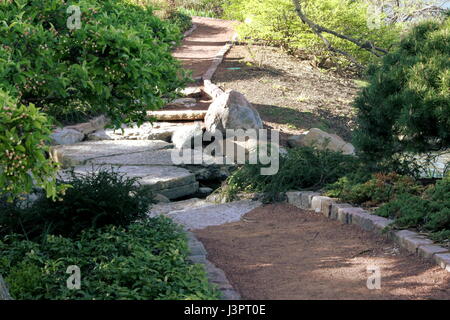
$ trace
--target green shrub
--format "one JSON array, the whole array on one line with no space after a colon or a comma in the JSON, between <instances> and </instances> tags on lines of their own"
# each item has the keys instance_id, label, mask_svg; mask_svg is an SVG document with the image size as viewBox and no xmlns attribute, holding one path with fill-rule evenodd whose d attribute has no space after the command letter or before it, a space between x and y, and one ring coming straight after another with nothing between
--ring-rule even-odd
<instances>
[{"instance_id":1,"label":"green shrub","mask_svg":"<svg viewBox=\"0 0 450 320\"><path fill-rule=\"evenodd\" d=\"M383 161L394 163L394 167L401 163L403 155L410 152L417 153L444 149L450 147L450 18L443 23L431 22L422 23L403 39L398 50L386 56L380 66L372 66L369 71L370 85L362 90L355 102L358 114L357 119L358 127L354 133L356 148L361 151L361 157L368 161L377 162Z\"/></svg>"},{"instance_id":2,"label":"green shrub","mask_svg":"<svg viewBox=\"0 0 450 320\"><path fill-rule=\"evenodd\" d=\"M224 6L225 10L225 17L247 22L238 26L238 32L243 39L247 37L267 41L272 44L279 45L292 52L301 51L321 57L333 57L337 62L346 63L343 57L334 55L327 50L323 42L307 25L303 23L296 14L292 0L228 0ZM398 29L394 26L382 26L378 29L371 30L368 26L367 2L346 0L309 0L302 1L306 15L317 24L358 39L366 39L374 42L377 46L387 48L393 44L398 37ZM362 62L368 62L374 58L371 54L346 41L330 35L326 35L334 47L345 50Z\"/></svg>"},{"instance_id":3,"label":"green shrub","mask_svg":"<svg viewBox=\"0 0 450 320\"><path fill-rule=\"evenodd\" d=\"M287 155L280 158L280 165L278 173L274 175L261 175L260 170L263 165L246 165L236 171L228 178L223 190L226 196L232 199L238 192L260 192L265 194L266 201L278 200L279 194L294 189L300 189L317 190L322 188L326 185L334 182L351 172L357 171L361 165L355 157L336 152L328 151L323 151L310 147L298 148L290 149Z\"/></svg>"},{"instance_id":4,"label":"green shrub","mask_svg":"<svg viewBox=\"0 0 450 320\"><path fill-rule=\"evenodd\" d=\"M178 26L182 33L188 30L192 27L192 18L188 15L182 12L178 11L171 13L168 18L170 22Z\"/></svg>"},{"instance_id":5,"label":"green shrub","mask_svg":"<svg viewBox=\"0 0 450 320\"><path fill-rule=\"evenodd\" d=\"M0 235L6 235L12 233L24 234L28 239L39 239L47 234L60 235L73 238L78 236L84 230L90 228L100 228L107 225L121 226L125 227L132 222L145 217L152 199L151 193L145 188L140 187L136 179L127 177L115 171L100 168L98 172L82 175L72 173L68 179L58 180L58 184L71 184L59 201L55 202L45 197L40 198L30 206L23 208L20 203L6 204L4 210L0 215Z\"/></svg>"},{"instance_id":6,"label":"green shrub","mask_svg":"<svg viewBox=\"0 0 450 320\"><path fill-rule=\"evenodd\" d=\"M377 209L376 214L384 217L395 218L394 227L401 228L416 228L422 231L431 232L434 239L439 241L450 240L450 176L437 182L436 185L431 187L421 195L416 195L408 193L401 194L394 200Z\"/></svg>"},{"instance_id":7,"label":"green shrub","mask_svg":"<svg viewBox=\"0 0 450 320\"><path fill-rule=\"evenodd\" d=\"M327 187L327 195L339 198L341 201L356 204L361 204L368 207L377 206L388 202L394 199L399 195L406 193L419 195L423 192L424 188L418 184L416 182L413 178L406 176L402 176L395 173L386 174L378 173L373 175L371 179L362 183L356 183L348 179L348 177L344 177L340 179L335 183Z\"/></svg>"},{"instance_id":8,"label":"green shrub","mask_svg":"<svg viewBox=\"0 0 450 320\"><path fill-rule=\"evenodd\" d=\"M0 272L9 286L12 297L16 299L106 300L127 299L169 299L173 300L188 299L218 299L218 291L209 285L203 268L199 265L194 265L187 262L187 243L185 235L176 225L167 218L159 217L130 225L128 229L110 226L97 230L85 230L77 241L59 236L48 235L42 243L27 241L16 235L5 237L0 243ZM81 273L81 290L68 290L66 283L69 276L66 272L67 268L73 265L79 266Z\"/></svg>"},{"instance_id":9,"label":"green shrub","mask_svg":"<svg viewBox=\"0 0 450 320\"><path fill-rule=\"evenodd\" d=\"M227 0L175 0L176 4L180 11L193 16L202 16L207 17L220 18L223 14L223 5Z\"/></svg>"},{"instance_id":10,"label":"green shrub","mask_svg":"<svg viewBox=\"0 0 450 320\"><path fill-rule=\"evenodd\" d=\"M90 116L100 114L107 114L116 126L124 122L141 122L147 119L146 110L159 109L164 103L163 98L175 96L174 91L185 83L177 61L171 55L171 47L182 38L178 27L153 16L151 6L138 5L126 0L85 0L77 2L58 0L18 0L13 2L5 1L0 2L0 69L0 89L6 90L21 103L26 105L32 103L60 121L77 121ZM67 21L71 14L65 12L71 4L79 6L81 10L81 29L71 30L67 26Z\"/></svg>"},{"instance_id":11,"label":"green shrub","mask_svg":"<svg viewBox=\"0 0 450 320\"><path fill-rule=\"evenodd\" d=\"M10 201L15 197L30 192L33 186L38 186L45 189L49 197L55 198L57 194L62 188L58 188L55 183L57 168L56 164L50 160L47 156L49 149L47 144L50 132L50 123L45 114L31 104L27 106L18 104L16 100L12 98L6 93L0 90L0 196L7 196Z\"/></svg>"}]
</instances>

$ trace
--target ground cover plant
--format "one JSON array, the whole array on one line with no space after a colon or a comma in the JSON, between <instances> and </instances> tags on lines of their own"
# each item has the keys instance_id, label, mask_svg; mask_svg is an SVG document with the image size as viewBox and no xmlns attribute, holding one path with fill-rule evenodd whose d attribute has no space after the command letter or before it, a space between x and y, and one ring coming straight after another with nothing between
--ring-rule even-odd
<instances>
[{"instance_id":1,"label":"ground cover plant","mask_svg":"<svg viewBox=\"0 0 450 320\"><path fill-rule=\"evenodd\" d=\"M170 220L162 217L149 219L147 215L152 198L151 193L137 184L136 179L130 179L108 169L100 169L95 173L80 175L73 174L60 182L72 184L56 203L44 196L30 204L22 201L10 203L0 200L0 272L9 286L11 295L17 299L217 299L219 294L209 284L203 268L187 261L188 248L186 236L182 229ZM82 289L69 291L65 282L69 276L66 272L67 266L78 266L82 274Z\"/></svg>"},{"instance_id":2,"label":"ground cover plant","mask_svg":"<svg viewBox=\"0 0 450 320\"><path fill-rule=\"evenodd\" d=\"M227 198L232 199L240 192L253 192L264 193L266 202L280 200L280 195L284 192L295 189L300 190L318 190L329 184L350 173L358 170L361 165L355 157L336 152L325 150L318 150L312 147L299 148L289 149L287 155L280 157L280 165L278 173L274 175L261 175L260 170L263 165L245 165L236 171L228 178L222 191Z\"/></svg>"},{"instance_id":3,"label":"ground cover plant","mask_svg":"<svg viewBox=\"0 0 450 320\"><path fill-rule=\"evenodd\" d=\"M11 295L15 299L110 300L117 299L150 300L175 299L218 299L218 291L210 286L202 266L187 263L188 250L185 233L168 218L160 217L134 223L127 227L106 226L99 229L88 229L82 232L78 241L60 236L49 235L41 242L28 241L22 236L12 234L0 240L0 272L9 286ZM79 266L81 273L81 290L68 290L66 283L69 276L66 272L67 268L73 265Z\"/></svg>"}]
</instances>

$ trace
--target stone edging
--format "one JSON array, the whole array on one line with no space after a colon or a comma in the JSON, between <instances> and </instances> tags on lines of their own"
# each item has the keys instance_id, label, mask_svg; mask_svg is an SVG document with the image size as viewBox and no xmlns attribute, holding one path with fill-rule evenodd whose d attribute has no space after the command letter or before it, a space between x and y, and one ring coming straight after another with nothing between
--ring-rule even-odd
<instances>
[{"instance_id":1,"label":"stone edging","mask_svg":"<svg viewBox=\"0 0 450 320\"><path fill-rule=\"evenodd\" d=\"M318 213L322 213L325 217L339 221L345 224L351 224L356 225L367 231L379 233L385 232L385 228L393 222L393 220L370 214L369 212L359 207L354 207L348 204L342 203L337 203L335 199L326 196L322 196L318 193L307 191L303 192L297 191L291 191L286 193L288 203L302 209L312 210ZM437 245L431 240L420 234L409 230L388 230L386 233L387 237L409 252L425 259L431 260L450 273L450 249Z\"/></svg>"},{"instance_id":2,"label":"stone edging","mask_svg":"<svg viewBox=\"0 0 450 320\"><path fill-rule=\"evenodd\" d=\"M203 264L205 269L207 273L208 278L212 283L216 284L221 292L223 300L241 300L240 294L235 290L229 282L225 274L222 270L218 268L206 258L207 256L207 252L203 245L196 237L193 233L188 231L187 233L188 237L188 245L191 251L190 255L188 259L193 263Z\"/></svg>"},{"instance_id":3,"label":"stone edging","mask_svg":"<svg viewBox=\"0 0 450 320\"><path fill-rule=\"evenodd\" d=\"M202 78L204 81L209 80L211 80L218 67L222 62L226 53L230 50L237 38L237 34L236 32L233 36L231 41L228 41L216 55L214 58L212 63L209 69L203 74Z\"/></svg>"},{"instance_id":4,"label":"stone edging","mask_svg":"<svg viewBox=\"0 0 450 320\"><path fill-rule=\"evenodd\" d=\"M183 37L184 38L188 37L190 35L197 29L197 25L195 24L193 24L191 28L188 30L184 32Z\"/></svg>"}]
</instances>

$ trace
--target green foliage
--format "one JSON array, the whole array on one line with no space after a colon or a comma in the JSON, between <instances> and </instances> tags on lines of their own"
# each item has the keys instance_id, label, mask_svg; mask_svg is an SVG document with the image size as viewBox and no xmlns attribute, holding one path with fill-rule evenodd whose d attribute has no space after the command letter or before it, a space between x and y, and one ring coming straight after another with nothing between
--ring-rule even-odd
<instances>
[{"instance_id":1,"label":"green foliage","mask_svg":"<svg viewBox=\"0 0 450 320\"><path fill-rule=\"evenodd\" d=\"M303 52L321 57L332 57L336 62L346 63L344 58L340 56L333 56L326 48L323 42L307 25L303 23L296 14L292 0L230 0L225 3L225 17L247 22L238 26L238 32L242 38L250 38L267 41L272 44L280 45L292 52ZM382 25L379 29L370 29L368 25L367 2L346 0L306 0L302 1L305 13L311 20L320 25L357 39L364 39L372 41L379 47L389 48L398 39L398 27ZM367 62L373 59L372 55L349 42L330 35L326 35L330 40L333 46L345 50L362 62Z\"/></svg>"},{"instance_id":2,"label":"green foliage","mask_svg":"<svg viewBox=\"0 0 450 320\"><path fill-rule=\"evenodd\" d=\"M85 230L77 241L59 236L50 235L41 243L23 240L21 236L13 235L4 238L0 243L0 272L9 286L12 297L16 299L109 300L121 299L156 300L168 299L172 300L189 299L218 299L218 291L209 285L203 268L199 265L194 265L187 262L187 243L185 235L180 228L167 218L159 217L130 225L128 229L112 226L108 226L98 230ZM79 266L81 273L81 290L69 290L66 284L69 274L66 273L67 267L73 265Z\"/></svg>"},{"instance_id":3,"label":"green foliage","mask_svg":"<svg viewBox=\"0 0 450 320\"><path fill-rule=\"evenodd\" d=\"M376 214L381 216L395 219L394 226L398 228L410 228L414 227L426 232L431 232L434 239L440 241L450 241L450 176L437 182L436 185L431 187L421 195L416 195L408 193L401 194L394 200L377 209Z\"/></svg>"},{"instance_id":4,"label":"green foliage","mask_svg":"<svg viewBox=\"0 0 450 320\"><path fill-rule=\"evenodd\" d=\"M146 111L159 108L163 105L165 97L174 96L174 91L186 82L180 72L179 64L171 55L171 47L180 40L181 35L177 27L154 16L150 6L138 5L126 0L87 0L66 2L62 0L17 0L0 2L0 41L0 89L6 90L21 103L26 105L32 103L60 121L76 121L93 115L102 114L108 115L116 126L124 122L142 122L147 118ZM71 14L66 12L70 4L79 6L81 10L81 29L71 30L67 26L67 21Z\"/></svg>"},{"instance_id":5,"label":"green foliage","mask_svg":"<svg viewBox=\"0 0 450 320\"><path fill-rule=\"evenodd\" d=\"M274 175L261 175L260 170L263 165L246 165L233 173L228 179L223 191L231 200L238 192L260 192L265 194L266 201L278 200L279 194L292 189L300 189L317 190L358 169L361 165L355 157L341 154L343 153L328 151L323 151L310 147L298 148L290 149L287 155L280 158L280 165L279 172Z\"/></svg>"},{"instance_id":6,"label":"green foliage","mask_svg":"<svg viewBox=\"0 0 450 320\"><path fill-rule=\"evenodd\" d=\"M58 185L70 184L71 186L65 193L60 200L55 202L45 197L40 198L30 206L25 207L19 202L8 204L4 203L0 219L0 235L15 233L23 234L29 239L39 239L47 234L60 235L65 237L76 238L84 230L90 228L100 228L107 225L126 226L132 222L145 217L152 200L151 193L145 188L139 186L136 179L128 178L114 171L100 168L97 172L83 175L72 173L68 179L58 180Z\"/></svg>"},{"instance_id":7,"label":"green foliage","mask_svg":"<svg viewBox=\"0 0 450 320\"><path fill-rule=\"evenodd\" d=\"M50 131L50 123L45 114L32 104L26 106L19 104L6 93L0 90L0 196L7 196L11 201L13 197L30 192L33 186L38 186L45 189L49 197L55 198L57 194L64 186L57 187L55 184L57 168L56 164L49 159L46 155L50 149L47 144Z\"/></svg>"},{"instance_id":8,"label":"green foliage","mask_svg":"<svg viewBox=\"0 0 450 320\"><path fill-rule=\"evenodd\" d=\"M386 174L378 173L373 175L371 179L362 183L356 183L347 177L344 177L340 179L335 183L327 187L327 195L338 198L344 202L347 202L355 204L361 204L368 207L381 205L394 199L399 195L406 193L417 195L421 194L423 191L423 187L416 183L416 181L411 177L399 175L395 173Z\"/></svg>"},{"instance_id":9,"label":"green foliage","mask_svg":"<svg viewBox=\"0 0 450 320\"><path fill-rule=\"evenodd\" d=\"M179 10L183 12L192 16L200 16L207 17L220 18L223 14L223 7L222 7L226 0L175 0L176 4Z\"/></svg>"},{"instance_id":10,"label":"green foliage","mask_svg":"<svg viewBox=\"0 0 450 320\"><path fill-rule=\"evenodd\" d=\"M168 18L171 23L177 25L181 31L182 32L184 32L188 30L192 27L192 18L188 15L180 11L176 11L171 13Z\"/></svg>"},{"instance_id":11,"label":"green foliage","mask_svg":"<svg viewBox=\"0 0 450 320\"><path fill-rule=\"evenodd\" d=\"M358 127L355 133L355 143L363 158L368 161L377 162L383 161L394 163L395 167L400 163L404 162L403 155L410 152L417 153L444 149L450 146L450 18L443 23L428 21L417 26L402 40L399 49L384 58L381 65L371 67L369 71L370 85L362 90L355 103L358 113L357 121Z\"/></svg>"}]
</instances>

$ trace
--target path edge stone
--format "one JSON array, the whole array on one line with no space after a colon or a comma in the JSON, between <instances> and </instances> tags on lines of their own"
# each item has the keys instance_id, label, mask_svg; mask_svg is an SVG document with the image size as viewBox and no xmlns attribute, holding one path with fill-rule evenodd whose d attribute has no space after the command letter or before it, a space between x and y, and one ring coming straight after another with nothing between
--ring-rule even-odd
<instances>
[{"instance_id":1,"label":"path edge stone","mask_svg":"<svg viewBox=\"0 0 450 320\"><path fill-rule=\"evenodd\" d=\"M207 252L205 248L201 242L195 235L195 234L189 231L186 231L188 240L188 246L190 250L190 254L188 258L192 263L204 265L203 266L207 274L208 280L212 283L216 285L221 294L221 300L241 300L241 296L233 287L230 283L223 270L219 268L207 259Z\"/></svg>"},{"instance_id":2,"label":"path edge stone","mask_svg":"<svg viewBox=\"0 0 450 320\"><path fill-rule=\"evenodd\" d=\"M431 261L450 273L450 249L438 245L423 235L411 230L388 230L385 228L395 221L374 215L370 213L362 208L343 203L338 203L336 199L330 198L311 191L294 191L286 192L287 203L295 206L301 209L310 210L322 214L330 219L339 221L344 224L352 224L357 226L366 231L384 234L391 240L404 249L418 257Z\"/></svg>"}]
</instances>

